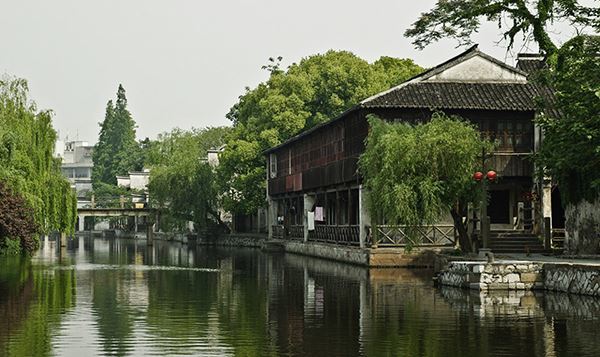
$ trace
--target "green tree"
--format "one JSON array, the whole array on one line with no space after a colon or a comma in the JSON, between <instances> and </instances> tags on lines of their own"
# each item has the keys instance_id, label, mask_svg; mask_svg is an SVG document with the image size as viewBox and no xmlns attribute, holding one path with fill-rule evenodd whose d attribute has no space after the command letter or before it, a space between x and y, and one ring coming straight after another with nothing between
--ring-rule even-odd
<instances>
[{"instance_id":1,"label":"green tree","mask_svg":"<svg viewBox=\"0 0 600 357\"><path fill-rule=\"evenodd\" d=\"M136 124L127 108L127 102L125 90L122 85L119 85L116 103L111 100L108 101L104 121L100 124L100 131L98 143L94 146L93 161L94 165L92 175L95 190L102 184L116 185L116 175L125 175L129 171L138 171L142 169L143 163L143 154L139 144L136 140Z\"/></svg>"},{"instance_id":2,"label":"green tree","mask_svg":"<svg viewBox=\"0 0 600 357\"><path fill-rule=\"evenodd\" d=\"M557 61L542 77L546 84L551 86L555 94L555 102L548 104L560 110L546 110L537 121L544 133L544 141L537 158L539 168L543 169L542 175L549 175L560 184L565 203L575 203L584 198L592 201L600 195L600 128L600 36L579 36L564 44L557 54Z\"/></svg>"},{"instance_id":3,"label":"green tree","mask_svg":"<svg viewBox=\"0 0 600 357\"><path fill-rule=\"evenodd\" d=\"M289 66L286 71L280 69L279 63L272 59L270 64L263 67L270 72L270 78L253 89L248 88L231 109L227 116L233 123L234 128L227 141L227 147L222 157L218 172L223 198L224 207L229 211L250 213L265 204L265 163L262 151L278 144L301 132L333 118L365 98L387 89L421 72L422 68L414 64L412 60L384 57L371 64L347 51L329 51L324 54L313 55Z\"/></svg>"},{"instance_id":4,"label":"green tree","mask_svg":"<svg viewBox=\"0 0 600 357\"><path fill-rule=\"evenodd\" d=\"M470 43L470 37L479 30L482 20L497 23L499 28L504 31L503 36L508 42L508 48L512 47L517 36L532 37L534 41L538 43L540 50L552 55L558 48L551 38L549 29L555 22L566 21L575 26L591 26L600 30L600 7L581 6L577 0L438 0L435 6L429 11L421 14L420 18L405 32L405 36L413 38L413 44L418 48L422 49L433 42L443 38L453 38L458 40L461 45Z\"/></svg>"},{"instance_id":5,"label":"green tree","mask_svg":"<svg viewBox=\"0 0 600 357\"><path fill-rule=\"evenodd\" d=\"M475 186L471 177L477 166L482 149L490 145L481 139L479 131L472 125L455 117L448 117L442 113L434 113L431 120L423 124L412 125L408 123L388 123L373 116L369 118L370 130L366 143L366 149L359 159L359 163L365 186L369 189L369 204L377 223L385 219L388 224L400 224L414 227L436 223L450 211L459 234L461 249L469 252L472 248L462 221L467 203L474 199Z\"/></svg>"},{"instance_id":6,"label":"green tree","mask_svg":"<svg viewBox=\"0 0 600 357\"><path fill-rule=\"evenodd\" d=\"M170 133L161 134L158 140L150 145L148 152L148 163L151 168L149 191L153 204L164 210L167 215L179 221L193 221L197 227L206 227L211 221L222 225L219 213L219 202L218 187L214 169L206 160L207 150L220 147L224 144L224 138L230 127L216 127L216 128L194 129L190 131L174 130Z\"/></svg>"},{"instance_id":7,"label":"green tree","mask_svg":"<svg viewBox=\"0 0 600 357\"><path fill-rule=\"evenodd\" d=\"M62 176L60 169L60 160L53 157L56 139L56 133L52 127L52 111L38 111L35 103L29 100L27 83L24 79L6 78L0 80L0 181L4 183L6 191L21 198L8 199L8 192L3 199L19 203L20 208L11 206L10 210L3 210L3 224L5 228L0 231L0 245L8 238L19 239L23 250L31 252L37 247L39 234L57 231L69 233L73 232L76 219L76 194L71 190L69 182ZM21 220L20 226L29 228L19 231L26 235L19 237L9 236L20 230L14 230L18 220ZM30 210L26 217L16 213ZM24 223L21 218L29 220ZM30 229L35 227L35 233Z\"/></svg>"}]
</instances>

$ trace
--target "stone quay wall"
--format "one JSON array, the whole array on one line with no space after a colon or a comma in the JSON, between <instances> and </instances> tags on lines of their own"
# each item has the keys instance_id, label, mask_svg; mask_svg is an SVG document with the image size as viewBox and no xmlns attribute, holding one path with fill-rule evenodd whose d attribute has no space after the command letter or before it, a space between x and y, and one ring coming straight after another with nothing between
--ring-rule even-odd
<instances>
[{"instance_id":1,"label":"stone quay wall","mask_svg":"<svg viewBox=\"0 0 600 357\"><path fill-rule=\"evenodd\" d=\"M357 247L314 242L307 242L288 240L283 241L276 241L281 247L281 251L325 259L373 268L433 268L436 261L439 251L434 249L414 249L408 253L404 248L361 248Z\"/></svg>"},{"instance_id":2,"label":"stone quay wall","mask_svg":"<svg viewBox=\"0 0 600 357\"><path fill-rule=\"evenodd\" d=\"M600 265L573 264L548 262L500 261L495 263L474 262L450 262L446 270L438 276L437 282L442 285L466 288L477 290L546 290L596 296L600 296Z\"/></svg>"},{"instance_id":3,"label":"stone quay wall","mask_svg":"<svg viewBox=\"0 0 600 357\"><path fill-rule=\"evenodd\" d=\"M250 233L246 234L240 233L231 233L233 234L221 235L214 237L202 237L198 238L195 242L196 245L212 245L216 246L239 247L244 247L261 248L267 240L267 234L258 234Z\"/></svg>"},{"instance_id":4,"label":"stone quay wall","mask_svg":"<svg viewBox=\"0 0 600 357\"><path fill-rule=\"evenodd\" d=\"M572 264L544 264L544 285L546 290L563 292L587 295L600 296L600 266L594 265Z\"/></svg>"},{"instance_id":5,"label":"stone quay wall","mask_svg":"<svg viewBox=\"0 0 600 357\"><path fill-rule=\"evenodd\" d=\"M443 285L453 286L481 290L530 290L543 288L542 264L538 263L522 262L514 262L485 264L482 262L450 262L446 271L442 272L438 277L438 282Z\"/></svg>"}]
</instances>

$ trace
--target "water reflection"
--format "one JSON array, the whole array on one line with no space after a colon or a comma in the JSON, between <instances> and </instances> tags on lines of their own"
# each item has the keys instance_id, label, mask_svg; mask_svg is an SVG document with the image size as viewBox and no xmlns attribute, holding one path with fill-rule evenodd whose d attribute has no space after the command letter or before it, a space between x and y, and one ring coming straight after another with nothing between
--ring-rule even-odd
<instances>
[{"instance_id":1,"label":"water reflection","mask_svg":"<svg viewBox=\"0 0 600 357\"><path fill-rule=\"evenodd\" d=\"M0 259L0 355L29 356L60 355L72 356L93 355L178 355L259 356L293 355L306 356L398 356L594 356L600 347L599 299L561 294L523 293L483 294L452 288L434 288L431 283L431 272L415 270L367 269L294 255L266 254L250 249L191 248L177 243L158 242L149 248L144 241L108 239L86 237L70 242L68 248L61 250L51 242L45 242L41 251L31 261Z\"/></svg>"}]
</instances>

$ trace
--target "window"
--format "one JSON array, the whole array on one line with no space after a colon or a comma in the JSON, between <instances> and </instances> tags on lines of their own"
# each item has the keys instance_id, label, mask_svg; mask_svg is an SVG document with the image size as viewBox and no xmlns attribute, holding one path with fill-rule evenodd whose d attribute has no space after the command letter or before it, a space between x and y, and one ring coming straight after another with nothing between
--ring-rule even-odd
<instances>
[{"instance_id":1,"label":"window","mask_svg":"<svg viewBox=\"0 0 600 357\"><path fill-rule=\"evenodd\" d=\"M530 149L531 141L531 126L528 122L508 120L502 120L497 122L497 127L495 139L498 145L498 149L504 151L525 151Z\"/></svg>"},{"instance_id":2,"label":"window","mask_svg":"<svg viewBox=\"0 0 600 357\"><path fill-rule=\"evenodd\" d=\"M270 154L270 178L274 178L277 177L277 155L275 154Z\"/></svg>"}]
</instances>

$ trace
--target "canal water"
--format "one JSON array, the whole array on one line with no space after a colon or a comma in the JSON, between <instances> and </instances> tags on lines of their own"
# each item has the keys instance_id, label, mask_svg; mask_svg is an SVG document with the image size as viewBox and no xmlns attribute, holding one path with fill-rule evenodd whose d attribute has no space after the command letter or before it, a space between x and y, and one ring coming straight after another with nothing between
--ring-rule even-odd
<instances>
[{"instance_id":1,"label":"canal water","mask_svg":"<svg viewBox=\"0 0 600 357\"><path fill-rule=\"evenodd\" d=\"M363 268L283 253L264 253L256 249L193 248L177 243L158 242L151 248L142 241L95 238L86 237L70 242L67 249L59 250L53 242L46 242L34 258L28 260L0 258L0 356L91 356L95 355L130 356L437 356L598 356L600 352L600 299L560 294L481 294L457 289L432 287L430 271Z\"/></svg>"}]
</instances>

